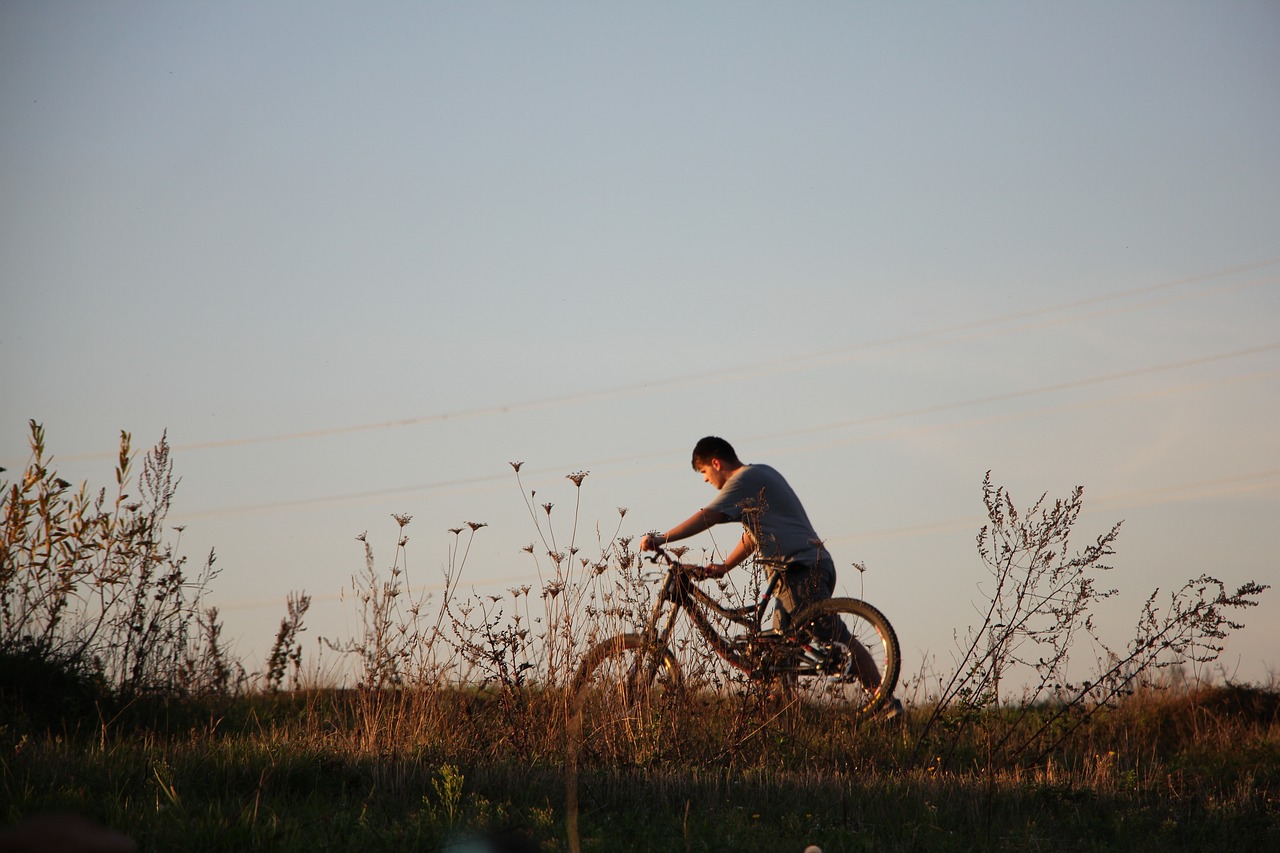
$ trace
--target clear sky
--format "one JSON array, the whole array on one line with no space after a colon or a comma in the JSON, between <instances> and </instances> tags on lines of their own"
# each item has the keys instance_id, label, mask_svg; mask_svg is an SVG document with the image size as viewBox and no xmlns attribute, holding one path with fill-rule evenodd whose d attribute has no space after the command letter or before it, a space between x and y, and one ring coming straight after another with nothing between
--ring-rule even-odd
<instances>
[{"instance_id":1,"label":"clear sky","mask_svg":"<svg viewBox=\"0 0 1280 853\"><path fill-rule=\"evenodd\" d=\"M945 668L985 576L974 547L986 470L1022 504L1086 487L1080 542L1124 519L1102 634L1122 647L1146 595L1207 571L1229 584L1280 579L1280 5L1273 2L833 3L0 2L0 466L22 468L30 418L43 422L62 476L107 486L119 429L146 448L167 429L182 482L172 519L193 562L216 546L222 573L213 590L240 653L253 658L269 647L291 589L314 595L309 635L347 636L355 615L337 596L363 564L359 533L389 562L397 512L411 514L410 571L435 581L458 523L483 520L464 581L497 592L536 575L522 546L536 537L509 462L567 526L575 492L564 475L584 469L582 526L612 531L625 505L624 535L671 526L711 498L687 459L697 437L723 434L747 461L771 462L791 480L842 568L843 590L878 603L899 629L908 670ZM1233 678L1263 681L1280 663L1280 590L1269 591L1222 658Z\"/></svg>"}]
</instances>

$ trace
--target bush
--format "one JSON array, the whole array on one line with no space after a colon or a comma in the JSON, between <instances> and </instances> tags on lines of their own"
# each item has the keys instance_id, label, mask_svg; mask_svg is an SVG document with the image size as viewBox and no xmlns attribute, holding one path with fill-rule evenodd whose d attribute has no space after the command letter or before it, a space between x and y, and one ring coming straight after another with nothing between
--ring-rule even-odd
<instances>
[{"instance_id":1,"label":"bush","mask_svg":"<svg viewBox=\"0 0 1280 853\"><path fill-rule=\"evenodd\" d=\"M104 487L93 497L85 483L78 490L58 476L45 450L43 426L30 421L32 456L22 475L13 483L0 480L0 654L17 671L37 665L75 680L85 678L124 697L150 693L188 694L229 691L243 679L243 668L227 658L218 641L220 630L215 610L202 608L202 599L216 572L212 550L200 571L189 575L186 559L167 538L166 519L177 485L165 435L144 457L136 499L127 492L133 485L130 435L122 431L113 496Z\"/></svg>"}]
</instances>

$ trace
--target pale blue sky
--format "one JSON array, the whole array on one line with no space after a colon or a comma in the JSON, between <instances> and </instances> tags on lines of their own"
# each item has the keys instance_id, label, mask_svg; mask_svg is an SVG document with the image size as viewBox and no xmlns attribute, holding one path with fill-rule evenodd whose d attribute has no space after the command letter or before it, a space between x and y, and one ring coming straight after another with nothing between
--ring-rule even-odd
<instances>
[{"instance_id":1,"label":"pale blue sky","mask_svg":"<svg viewBox=\"0 0 1280 853\"><path fill-rule=\"evenodd\" d=\"M945 661L983 575L973 547L985 470L1025 502L1086 486L1082 539L1126 518L1111 580L1124 594L1104 612L1106 638L1122 646L1145 594L1208 570L1230 584L1280 581L1280 157L1280 7L1273 3L35 3L0 3L0 387L0 466L23 465L28 417L43 421L64 477L106 485L119 429L146 447L168 428L182 484L174 514L192 559L216 546L223 572L213 595L246 655L270 644L289 589L314 594L311 635L343 636L352 618L335 596L363 562L354 536L365 529L388 558L395 512L412 513L411 567L432 578L444 561L451 525L485 520L466 577L506 587L534 571L519 547L535 537L507 462L525 460L526 484L567 510L574 496L564 474L585 468L583 523L613 528L617 505L630 507L623 533L669 527L710 498L686 459L698 436L724 434L749 461L769 461L790 477L841 565L866 561L865 592L898 625L911 670L930 655ZM1280 647L1280 593L1270 592L1223 659L1239 678L1266 679Z\"/></svg>"}]
</instances>

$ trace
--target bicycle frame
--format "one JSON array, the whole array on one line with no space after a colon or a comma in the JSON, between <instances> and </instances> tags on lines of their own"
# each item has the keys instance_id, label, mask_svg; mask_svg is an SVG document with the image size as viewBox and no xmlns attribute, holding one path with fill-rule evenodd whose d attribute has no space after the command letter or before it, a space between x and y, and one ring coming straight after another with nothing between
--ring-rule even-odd
<instances>
[{"instance_id":1,"label":"bicycle frame","mask_svg":"<svg viewBox=\"0 0 1280 853\"><path fill-rule=\"evenodd\" d=\"M732 665L752 676L758 674L760 659L759 653L729 637L722 636L707 616L707 610L747 629L747 637L757 639L762 636L762 618L779 580L776 573L772 575L759 603L743 608L727 608L695 584L684 566L660 548L652 562L666 561L667 569L651 614L642 635L648 643L659 649L669 648L679 613L685 611L694 627L715 653ZM670 605L660 632L658 626L663 619L663 610ZM652 664L656 674L657 661Z\"/></svg>"}]
</instances>

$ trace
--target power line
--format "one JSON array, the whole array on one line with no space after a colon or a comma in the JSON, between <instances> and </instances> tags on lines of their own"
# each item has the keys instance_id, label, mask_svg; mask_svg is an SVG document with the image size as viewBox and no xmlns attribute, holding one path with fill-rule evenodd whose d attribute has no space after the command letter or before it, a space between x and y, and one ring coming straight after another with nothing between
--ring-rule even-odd
<instances>
[{"instance_id":1,"label":"power line","mask_svg":"<svg viewBox=\"0 0 1280 853\"><path fill-rule=\"evenodd\" d=\"M995 395L864 417L755 436L756 440L785 438L902 419L1052 393L1228 360L1280 349L1278 342L1234 351L1110 373ZM509 481L511 474L505 473L428 482L375 490L345 493L335 495L174 514L181 520L354 502L361 500ZM632 454L591 461L584 467L595 469L648 459L665 459L682 450L667 449L641 454ZM1043 409L1030 413L1014 413L929 427L916 427L915 431L934 429L952 429L1032 414L1043 414ZM1228 382L1276 376L1274 371L1252 373L1237 379L1221 379L1184 388L1181 392L1219 386ZM895 432L838 441L833 444L882 440L904 434L904 429ZM564 469L549 466L525 471L534 476L559 474ZM1063 411L1081 406L1088 402L1056 408ZM1175 393L1167 390L1158 390L1144 395ZM1111 398L1115 401L1129 398Z\"/></svg>"},{"instance_id":2,"label":"power line","mask_svg":"<svg viewBox=\"0 0 1280 853\"><path fill-rule=\"evenodd\" d=\"M1056 392L1196 366L1253 355L1280 349L1279 342L1224 353L1105 374L977 398L938 404L897 412L840 421L770 434L770 438L804 434L862 425L888 420L900 419L979 405L983 405Z\"/></svg>"},{"instance_id":3,"label":"power line","mask_svg":"<svg viewBox=\"0 0 1280 853\"><path fill-rule=\"evenodd\" d=\"M1120 510L1203 499L1207 497L1226 497L1258 491L1280 489L1280 468L1265 471L1107 495L1094 499L1086 505L1086 511ZM825 539L827 543L863 542L975 529L988 521L984 516L975 515L923 524L854 533Z\"/></svg>"},{"instance_id":4,"label":"power line","mask_svg":"<svg viewBox=\"0 0 1280 853\"><path fill-rule=\"evenodd\" d=\"M1130 509L1145 506L1201 500L1207 497L1224 497L1280 488L1280 468L1252 473L1170 485L1158 488L1118 493L1090 500L1086 507L1087 512ZM988 522L984 516L974 515L913 525L852 533L825 539L826 544L875 541L954 532L962 530L973 530ZM240 600L218 604L219 612L282 606L282 598L261 598ZM529 574L492 578L478 578L464 586L476 590L530 580ZM313 602L337 602L343 600L345 593L310 596ZM441 591L446 585L440 583L414 586L415 593Z\"/></svg>"},{"instance_id":5,"label":"power line","mask_svg":"<svg viewBox=\"0 0 1280 853\"><path fill-rule=\"evenodd\" d=\"M963 336L935 342L942 345L1130 312L1162 304L1277 283L1280 279L1260 279L1244 283L1223 285L1194 293L1171 297L1158 301L1039 322L998 328L1007 324L1197 284L1278 264L1280 257L1267 260L1208 273L1029 310L805 354L793 355L747 365L678 377L616 386L608 389L549 397L536 400L478 407L446 413L261 436L176 444L172 450L183 452L308 439L370 431L418 426L526 411L644 393L654 393L759 376L767 372L792 372L860 358L870 353L960 334ZM61 455L64 461L113 457L114 452ZM968 334L982 329L989 330L976 335Z\"/></svg>"}]
</instances>

